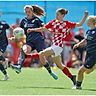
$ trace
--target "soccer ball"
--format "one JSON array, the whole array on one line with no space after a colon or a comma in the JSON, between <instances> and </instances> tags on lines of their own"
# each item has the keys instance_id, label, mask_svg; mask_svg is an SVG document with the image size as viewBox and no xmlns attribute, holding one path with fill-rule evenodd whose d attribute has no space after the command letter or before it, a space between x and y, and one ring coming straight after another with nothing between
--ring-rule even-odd
<instances>
[{"instance_id":1,"label":"soccer ball","mask_svg":"<svg viewBox=\"0 0 96 96\"><path fill-rule=\"evenodd\" d=\"M21 39L24 35L24 30L22 28L18 27L14 29L13 32L13 36L17 39Z\"/></svg>"}]
</instances>

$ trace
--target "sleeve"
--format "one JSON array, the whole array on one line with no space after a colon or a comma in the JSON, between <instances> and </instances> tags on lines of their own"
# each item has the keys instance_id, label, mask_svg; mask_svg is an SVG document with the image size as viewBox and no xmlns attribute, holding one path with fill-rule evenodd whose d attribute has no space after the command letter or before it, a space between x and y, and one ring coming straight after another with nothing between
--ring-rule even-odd
<instances>
[{"instance_id":1,"label":"sleeve","mask_svg":"<svg viewBox=\"0 0 96 96\"><path fill-rule=\"evenodd\" d=\"M67 21L68 28L72 28L71 29L75 28L76 24L77 23L73 22Z\"/></svg>"},{"instance_id":2,"label":"sleeve","mask_svg":"<svg viewBox=\"0 0 96 96\"><path fill-rule=\"evenodd\" d=\"M24 21L23 19L20 23L20 27L23 28L24 28Z\"/></svg>"},{"instance_id":3,"label":"sleeve","mask_svg":"<svg viewBox=\"0 0 96 96\"><path fill-rule=\"evenodd\" d=\"M48 22L45 26L45 28L50 29L52 29L52 25L53 21Z\"/></svg>"},{"instance_id":4,"label":"sleeve","mask_svg":"<svg viewBox=\"0 0 96 96\"><path fill-rule=\"evenodd\" d=\"M10 27L6 22L5 27L7 29L11 28Z\"/></svg>"},{"instance_id":5,"label":"sleeve","mask_svg":"<svg viewBox=\"0 0 96 96\"><path fill-rule=\"evenodd\" d=\"M45 26L44 25L44 24L42 20L38 19L38 21L37 22L39 27Z\"/></svg>"}]
</instances>

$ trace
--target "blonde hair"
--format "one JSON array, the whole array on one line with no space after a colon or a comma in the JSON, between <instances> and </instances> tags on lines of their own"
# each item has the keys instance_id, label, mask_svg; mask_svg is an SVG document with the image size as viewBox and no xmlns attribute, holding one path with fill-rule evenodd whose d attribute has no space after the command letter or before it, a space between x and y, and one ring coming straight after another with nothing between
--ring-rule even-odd
<instances>
[{"instance_id":1,"label":"blonde hair","mask_svg":"<svg viewBox=\"0 0 96 96\"><path fill-rule=\"evenodd\" d=\"M95 26L96 22L96 16L92 15L90 15L87 19L87 21L89 21L93 23Z\"/></svg>"},{"instance_id":2,"label":"blonde hair","mask_svg":"<svg viewBox=\"0 0 96 96\"><path fill-rule=\"evenodd\" d=\"M35 15L40 16L44 16L45 14L45 12L43 8L37 5L31 5L33 6L29 5L25 5L24 7L24 11L26 8L30 8L33 12Z\"/></svg>"}]
</instances>

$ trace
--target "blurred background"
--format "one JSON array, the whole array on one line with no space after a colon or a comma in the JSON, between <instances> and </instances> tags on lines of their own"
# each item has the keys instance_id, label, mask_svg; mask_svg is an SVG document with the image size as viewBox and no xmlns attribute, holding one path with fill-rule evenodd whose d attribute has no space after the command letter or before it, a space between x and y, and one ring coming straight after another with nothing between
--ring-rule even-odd
<instances>
[{"instance_id":1,"label":"blurred background","mask_svg":"<svg viewBox=\"0 0 96 96\"><path fill-rule=\"evenodd\" d=\"M51 20L55 18L55 13L56 9L61 7L64 8L68 9L69 10L69 14L64 18L74 22L78 22L80 19L81 21L81 19L83 15L85 10L88 10L89 12L89 14L94 14L95 16L96 11L95 13L96 7L95 9L96 5L96 2L94 1L0 1L0 20L6 20L6 23L7 21L10 25L11 24L15 23L17 17L18 18L22 19L23 18L25 14L24 13L24 9L23 11L24 6L30 4L28 5L32 4L30 5L35 5L35 4L40 6L44 8L46 12L46 16L43 18L41 19L45 22L43 23L46 23ZM85 31L87 29L87 25L85 24L84 23L84 27Z\"/></svg>"},{"instance_id":2,"label":"blurred background","mask_svg":"<svg viewBox=\"0 0 96 96\"><path fill-rule=\"evenodd\" d=\"M38 5L44 8L47 15L41 18L45 24L51 20L55 18L56 14L55 16L56 9L61 8L65 8L69 10L69 12L67 16L66 15L64 19L67 20L74 22L79 22L83 16L84 15L84 11L87 10L89 13L89 15L95 15L96 13L96 2L94 1L0 1L0 21L2 21L6 22L11 26L14 28L17 26L19 26L20 20L25 17L24 10L25 9L23 9L25 5ZM74 51L72 50L72 46L78 42L80 42L84 37L85 39L85 34L88 29L86 22L85 21L84 25L79 28L77 28L73 30L71 30L72 35L70 36L72 37L70 41L68 41L71 45L71 50L68 50L67 47L64 47L64 51L62 53L62 60L64 64L69 67L78 68L83 64L84 64L85 60L86 53L85 46ZM9 44L9 45L7 49L6 55L9 55L7 56L8 61L12 63L16 63L18 58L19 52L20 50L18 49L16 44ZM24 65L26 67L39 67L41 66L37 60L33 61L31 59L27 59ZM52 36L50 33L46 33L48 34L45 34L45 39L46 45L47 47L51 46L52 42L51 40ZM8 37L10 37L12 33L12 30L9 30L8 33ZM49 60L51 65L54 66L56 65L54 64L52 64L51 60ZM16 49L16 53L15 51ZM68 51L65 51L66 50Z\"/></svg>"}]
</instances>

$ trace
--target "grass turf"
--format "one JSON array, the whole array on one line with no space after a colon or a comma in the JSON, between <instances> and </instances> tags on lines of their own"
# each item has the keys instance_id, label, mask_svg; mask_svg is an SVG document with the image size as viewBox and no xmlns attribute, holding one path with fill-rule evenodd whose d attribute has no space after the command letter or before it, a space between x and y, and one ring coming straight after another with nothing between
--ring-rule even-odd
<instances>
[{"instance_id":1,"label":"grass turf","mask_svg":"<svg viewBox=\"0 0 96 96\"><path fill-rule=\"evenodd\" d=\"M83 90L73 90L71 89L73 85L72 84L71 80L70 80L64 75L63 74L59 69L54 69L54 70L57 74L59 78L58 80L54 80L47 72L45 69L40 69L42 68L37 69L29 68L25 68L27 69L23 69L21 74L16 74L12 69L8 69L8 72L10 76L10 79L8 81L4 81L0 80L0 95L96 95L96 73L94 72L89 75L86 75L84 79L83 86ZM78 70L74 69L71 69L72 73L77 74ZM2 75L0 75L0 79L2 79Z\"/></svg>"}]
</instances>

